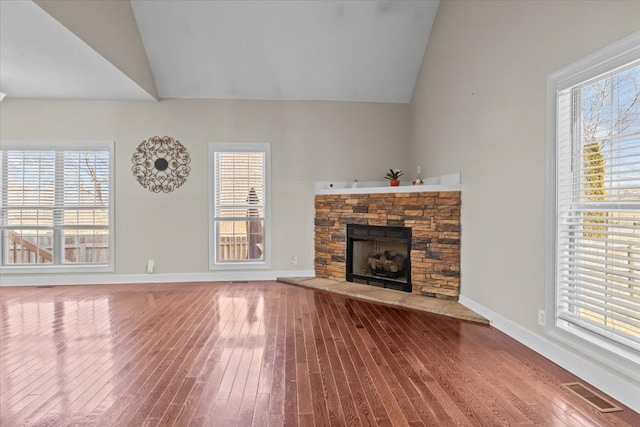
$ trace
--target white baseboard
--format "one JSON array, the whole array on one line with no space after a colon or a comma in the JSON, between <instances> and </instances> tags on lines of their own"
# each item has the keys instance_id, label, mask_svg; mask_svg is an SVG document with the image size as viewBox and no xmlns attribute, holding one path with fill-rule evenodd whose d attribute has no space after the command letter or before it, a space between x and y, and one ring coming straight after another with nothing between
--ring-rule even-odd
<instances>
[{"instance_id":1,"label":"white baseboard","mask_svg":"<svg viewBox=\"0 0 640 427\"><path fill-rule=\"evenodd\" d=\"M268 280L274 280L279 277L315 277L315 270L286 270L282 271L264 270L253 270L249 271L215 271L200 273L139 274L116 274L108 273L104 274L82 275L3 276L0 280L0 286L40 286L110 284L145 283L196 282L225 281Z\"/></svg>"},{"instance_id":2,"label":"white baseboard","mask_svg":"<svg viewBox=\"0 0 640 427\"><path fill-rule=\"evenodd\" d=\"M640 395L636 384L599 366L587 359L560 346L553 341L534 333L468 298L461 294L458 302L490 320L492 326L550 360L590 384L596 387L619 401L635 411L640 413Z\"/></svg>"}]
</instances>

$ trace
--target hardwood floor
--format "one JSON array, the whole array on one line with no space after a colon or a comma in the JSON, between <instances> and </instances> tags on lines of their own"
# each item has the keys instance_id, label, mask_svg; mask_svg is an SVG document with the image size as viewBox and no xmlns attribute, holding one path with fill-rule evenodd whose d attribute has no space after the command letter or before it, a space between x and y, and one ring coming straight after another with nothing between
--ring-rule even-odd
<instances>
[{"instance_id":1,"label":"hardwood floor","mask_svg":"<svg viewBox=\"0 0 640 427\"><path fill-rule=\"evenodd\" d=\"M577 378L491 327L436 315L365 302L302 287L272 282L246 283L222 283L1 288L0 424L4 427L88 425L105 426L268 426L318 425L441 426L551 425L562 426L640 426L640 415L626 408L623 412L602 414L559 386Z\"/></svg>"}]
</instances>

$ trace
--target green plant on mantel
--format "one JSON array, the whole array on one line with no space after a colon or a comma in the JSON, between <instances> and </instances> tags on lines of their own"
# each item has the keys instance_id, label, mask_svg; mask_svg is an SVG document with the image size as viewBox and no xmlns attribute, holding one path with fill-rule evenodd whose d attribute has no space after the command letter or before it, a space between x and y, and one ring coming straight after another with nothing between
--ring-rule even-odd
<instances>
[{"instance_id":1,"label":"green plant on mantel","mask_svg":"<svg viewBox=\"0 0 640 427\"><path fill-rule=\"evenodd\" d=\"M403 172L400 170L389 169L389 172L386 173L385 178L386 179L392 181L398 181L401 176L403 176Z\"/></svg>"}]
</instances>

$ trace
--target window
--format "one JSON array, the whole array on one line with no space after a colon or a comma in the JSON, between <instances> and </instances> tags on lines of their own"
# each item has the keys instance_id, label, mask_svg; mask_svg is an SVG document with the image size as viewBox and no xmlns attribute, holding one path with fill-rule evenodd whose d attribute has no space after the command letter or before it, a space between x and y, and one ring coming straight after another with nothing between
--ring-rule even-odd
<instances>
[{"instance_id":1,"label":"window","mask_svg":"<svg viewBox=\"0 0 640 427\"><path fill-rule=\"evenodd\" d=\"M550 225L552 253L547 310L552 313L551 322L547 327L549 333L637 379L640 375L640 46L640 39L637 35L549 77L550 96L554 101L555 130L550 138L551 168Z\"/></svg>"},{"instance_id":2,"label":"window","mask_svg":"<svg viewBox=\"0 0 640 427\"><path fill-rule=\"evenodd\" d=\"M1 177L0 200L0 264L4 272L15 273L93 271L113 271L113 238L112 163L113 143L51 143L3 142L0 151L0 173Z\"/></svg>"},{"instance_id":3,"label":"window","mask_svg":"<svg viewBox=\"0 0 640 427\"><path fill-rule=\"evenodd\" d=\"M211 143L209 149L210 175L210 219L211 228L210 245L210 268L269 268L269 223L268 219L269 205L268 171L270 146L266 143Z\"/></svg>"}]
</instances>

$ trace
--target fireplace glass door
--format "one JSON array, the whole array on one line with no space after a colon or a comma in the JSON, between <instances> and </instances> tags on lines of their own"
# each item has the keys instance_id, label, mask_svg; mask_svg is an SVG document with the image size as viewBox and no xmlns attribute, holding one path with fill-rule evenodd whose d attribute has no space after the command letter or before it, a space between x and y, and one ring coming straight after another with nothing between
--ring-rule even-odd
<instances>
[{"instance_id":1,"label":"fireplace glass door","mask_svg":"<svg viewBox=\"0 0 640 427\"><path fill-rule=\"evenodd\" d=\"M347 281L411 292L411 270L410 266L411 238L411 229L406 227L390 227L347 224L347 244L346 275Z\"/></svg>"}]
</instances>

